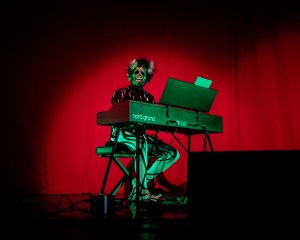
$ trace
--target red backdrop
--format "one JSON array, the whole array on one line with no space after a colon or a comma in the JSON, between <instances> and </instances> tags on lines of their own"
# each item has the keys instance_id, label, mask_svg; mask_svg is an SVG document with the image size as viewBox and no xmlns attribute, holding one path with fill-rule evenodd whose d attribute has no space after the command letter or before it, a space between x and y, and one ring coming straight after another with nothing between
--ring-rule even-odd
<instances>
[{"instance_id":1,"label":"red backdrop","mask_svg":"<svg viewBox=\"0 0 300 240\"><path fill-rule=\"evenodd\" d=\"M212 88L219 91L210 113L223 117L223 133L210 135L215 151L268 150L282 149L287 150L300 148L299 104L300 50L299 18L294 7L280 3L270 8L266 5L252 3L248 6L217 4L154 4L141 4L134 6L130 5L106 3L83 7L32 8L25 11L18 7L2 9L1 24L3 30L1 51L3 71L1 102L1 143L2 149L1 186L2 192L31 193L66 193L99 192L107 161L95 155L95 148L104 144L109 138L109 127L96 125L96 113L110 109L111 96L116 89L128 85L126 74L127 64L134 58L144 56L154 61L157 71L147 88L158 100L169 76L189 82L200 76L213 80ZM165 173L167 178L177 185L186 182L187 154L177 141L172 142L181 152L181 159ZM203 142L201 135L192 138L192 151L202 151ZM183 144L187 143L186 136L177 135ZM160 133L167 142L172 140L168 134Z\"/></svg>"}]
</instances>

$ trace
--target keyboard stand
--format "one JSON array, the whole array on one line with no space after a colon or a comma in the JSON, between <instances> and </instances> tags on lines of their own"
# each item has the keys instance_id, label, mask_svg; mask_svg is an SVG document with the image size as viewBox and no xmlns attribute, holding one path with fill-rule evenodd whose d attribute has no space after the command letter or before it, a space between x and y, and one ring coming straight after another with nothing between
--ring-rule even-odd
<instances>
[{"instance_id":1,"label":"keyboard stand","mask_svg":"<svg viewBox=\"0 0 300 240\"><path fill-rule=\"evenodd\" d=\"M214 151L210 137L210 136L206 127L204 125L203 130L203 138L204 136L203 151L206 152L207 152L207 144L208 142L211 152L213 152Z\"/></svg>"}]
</instances>

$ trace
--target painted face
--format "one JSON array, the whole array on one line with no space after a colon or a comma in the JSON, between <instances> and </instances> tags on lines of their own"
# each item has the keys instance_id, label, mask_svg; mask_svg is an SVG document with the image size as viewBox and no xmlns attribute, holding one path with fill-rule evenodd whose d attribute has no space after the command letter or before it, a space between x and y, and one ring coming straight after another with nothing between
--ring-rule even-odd
<instances>
[{"instance_id":1,"label":"painted face","mask_svg":"<svg viewBox=\"0 0 300 240\"><path fill-rule=\"evenodd\" d=\"M133 85L140 86L144 86L146 82L146 74L145 71L147 70L142 67L136 67L131 77L131 81Z\"/></svg>"}]
</instances>

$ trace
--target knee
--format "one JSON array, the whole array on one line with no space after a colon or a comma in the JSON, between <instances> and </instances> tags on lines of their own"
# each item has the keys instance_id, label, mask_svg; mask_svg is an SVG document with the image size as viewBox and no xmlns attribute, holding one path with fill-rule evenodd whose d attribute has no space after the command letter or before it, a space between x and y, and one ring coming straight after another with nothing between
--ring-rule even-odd
<instances>
[{"instance_id":1,"label":"knee","mask_svg":"<svg viewBox=\"0 0 300 240\"><path fill-rule=\"evenodd\" d=\"M175 149L174 154L175 152L174 157L174 162L178 160L180 157L180 152L179 151Z\"/></svg>"}]
</instances>

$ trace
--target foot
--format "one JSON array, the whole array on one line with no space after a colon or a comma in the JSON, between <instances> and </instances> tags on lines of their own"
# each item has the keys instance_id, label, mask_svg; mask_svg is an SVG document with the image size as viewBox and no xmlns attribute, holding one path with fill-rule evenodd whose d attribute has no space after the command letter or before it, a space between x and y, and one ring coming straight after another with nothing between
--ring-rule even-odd
<instances>
[{"instance_id":1,"label":"foot","mask_svg":"<svg viewBox=\"0 0 300 240\"><path fill-rule=\"evenodd\" d=\"M157 202L161 200L163 196L162 194L155 195L150 193L149 190L145 189L147 190L142 190L142 192L139 197L140 201L153 201ZM131 193L128 197L129 200L131 201L135 201L136 199L136 189L134 188Z\"/></svg>"},{"instance_id":2,"label":"foot","mask_svg":"<svg viewBox=\"0 0 300 240\"><path fill-rule=\"evenodd\" d=\"M149 190L145 190L143 194L140 195L140 200L145 201L153 201L155 202L160 201L163 195L161 194L155 195L150 193Z\"/></svg>"}]
</instances>

